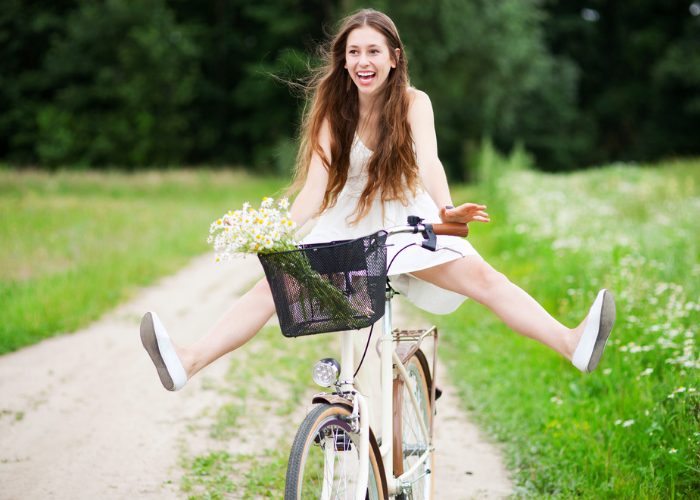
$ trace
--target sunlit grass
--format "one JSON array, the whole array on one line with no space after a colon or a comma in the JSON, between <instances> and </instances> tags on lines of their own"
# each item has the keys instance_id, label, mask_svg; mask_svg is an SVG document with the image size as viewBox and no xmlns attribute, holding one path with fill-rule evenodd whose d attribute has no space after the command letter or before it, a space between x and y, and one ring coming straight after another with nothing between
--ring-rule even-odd
<instances>
[{"instance_id":1,"label":"sunlit grass","mask_svg":"<svg viewBox=\"0 0 700 500\"><path fill-rule=\"evenodd\" d=\"M451 379L458 384L466 403L485 427L506 443L510 463L522 495L597 498L657 498L690 497L700 491L700 363L696 329L700 318L700 229L700 161L686 161L649 168L622 165L562 176L523 172L504 172L494 189L468 192L470 196L487 199L494 222L473 232L471 240L487 260L528 291L560 320L572 327L582 320L598 289L606 286L616 294L618 321L599 369L593 375L582 375L552 351L510 332L495 316L475 303L466 303L456 315L435 318L449 347L442 351L450 361Z\"/></svg>"},{"instance_id":2,"label":"sunlit grass","mask_svg":"<svg viewBox=\"0 0 700 500\"><path fill-rule=\"evenodd\" d=\"M498 171L487 186L458 189L454 199L487 202L494 221L488 226L474 225L470 239L486 259L524 288L558 318L571 327L582 320L598 288L609 287L617 297L618 322L598 372L585 377L548 349L513 334L485 309L469 301L454 315L435 318L441 329L451 378L483 426L505 443L520 495L602 498L643 498L692 497L700 488L700 387L697 327L700 316L700 161L685 161L649 168L621 165L567 175L547 175L524 171ZM207 224L224 210L278 191L283 181L253 178L233 172L59 173L0 171L0 354L52 335L78 329L133 294L138 288L180 268L190 257L206 251ZM274 338L258 370L243 377L237 364L236 380L269 399L270 388L249 382L261 379L272 362L279 371L287 399L271 410L277 417L288 415L308 388L308 371L318 343ZM240 458L227 451L190 458L186 480L207 473L222 495L238 488L224 479ZM256 457L263 476L244 476L249 483L239 489L254 496L281 489L278 480L284 469L284 452ZM246 416L225 401L216 420L222 439L235 440L238 421ZM284 432L293 433L299 422L288 421ZM195 490L209 494L201 483Z\"/></svg>"},{"instance_id":3,"label":"sunlit grass","mask_svg":"<svg viewBox=\"0 0 700 500\"><path fill-rule=\"evenodd\" d=\"M159 277L174 272L190 258L207 250L208 224L223 211L276 192L283 184L282 180L251 177L241 172L223 171L188 171L127 173L61 172L52 174L34 171L24 172L0 169L0 315L0 353L11 351L58 333L73 331L85 325L130 296L141 286L147 285Z\"/></svg>"},{"instance_id":4,"label":"sunlit grass","mask_svg":"<svg viewBox=\"0 0 700 500\"><path fill-rule=\"evenodd\" d=\"M185 448L181 457L183 472L180 484L182 490L190 499L225 498L228 493L237 498L282 498L289 454L296 431L302 421L301 417L290 418L290 414L300 408L311 408L310 395L319 389L311 380L311 368L318 359L332 355L339 350L339 337L333 334L309 336L293 339L283 337L278 327L267 327L257 334L248 354L234 353L224 384L216 389L220 394L220 406L208 410L215 415L208 430L209 435L217 439L216 449L192 457ZM247 444L249 450L252 442L254 451L240 451Z\"/></svg>"}]
</instances>

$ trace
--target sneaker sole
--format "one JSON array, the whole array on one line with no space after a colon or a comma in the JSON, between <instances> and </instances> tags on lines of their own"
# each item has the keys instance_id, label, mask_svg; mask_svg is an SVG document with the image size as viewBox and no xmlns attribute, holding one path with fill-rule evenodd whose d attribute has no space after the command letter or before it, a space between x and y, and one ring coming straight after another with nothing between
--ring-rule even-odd
<instances>
[{"instance_id":1,"label":"sneaker sole","mask_svg":"<svg viewBox=\"0 0 700 500\"><path fill-rule=\"evenodd\" d=\"M145 314L141 321L140 330L140 335L143 346L149 355L156 368L159 377L161 382L166 389L170 391L174 391L174 383L168 371L159 349L153 320L151 312Z\"/></svg>"},{"instance_id":2,"label":"sneaker sole","mask_svg":"<svg viewBox=\"0 0 700 500\"><path fill-rule=\"evenodd\" d=\"M614 324L616 316L616 310L614 297L607 289L604 293L603 302L601 309L599 328L597 337L594 346L587 368L587 372L591 372L595 370L602 356L608 339Z\"/></svg>"}]
</instances>

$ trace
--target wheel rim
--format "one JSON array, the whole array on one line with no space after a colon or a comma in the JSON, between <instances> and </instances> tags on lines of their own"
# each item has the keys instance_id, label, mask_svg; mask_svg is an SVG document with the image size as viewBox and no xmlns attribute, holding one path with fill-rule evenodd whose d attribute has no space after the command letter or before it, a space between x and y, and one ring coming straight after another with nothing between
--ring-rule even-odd
<instances>
[{"instance_id":1,"label":"wheel rim","mask_svg":"<svg viewBox=\"0 0 700 500\"><path fill-rule=\"evenodd\" d=\"M300 479L299 494L299 499L321 499L325 500L348 499L354 499L359 475L359 434L352 432L349 424L337 416L331 416L321 421L316 428L307 446L307 452ZM379 500L377 481L370 463L368 483L368 498L372 500Z\"/></svg>"}]
</instances>

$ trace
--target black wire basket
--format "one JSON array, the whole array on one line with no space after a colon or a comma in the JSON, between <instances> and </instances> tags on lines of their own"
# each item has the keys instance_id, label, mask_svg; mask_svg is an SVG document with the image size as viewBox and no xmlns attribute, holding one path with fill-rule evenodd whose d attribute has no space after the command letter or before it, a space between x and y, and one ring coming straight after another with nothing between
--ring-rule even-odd
<instances>
[{"instance_id":1,"label":"black wire basket","mask_svg":"<svg viewBox=\"0 0 700 500\"><path fill-rule=\"evenodd\" d=\"M320 244L303 245L297 250L258 255L263 267L271 289L281 329L284 336L292 337L364 328L373 324L384 315L386 280L386 231L380 231L358 239Z\"/></svg>"}]
</instances>

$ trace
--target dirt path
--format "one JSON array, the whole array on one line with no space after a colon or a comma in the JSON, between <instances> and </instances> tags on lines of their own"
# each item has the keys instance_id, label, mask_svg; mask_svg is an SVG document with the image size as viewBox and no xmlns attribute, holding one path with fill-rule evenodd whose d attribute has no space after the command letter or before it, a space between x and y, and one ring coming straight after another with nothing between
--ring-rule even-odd
<instances>
[{"instance_id":1,"label":"dirt path","mask_svg":"<svg viewBox=\"0 0 700 500\"><path fill-rule=\"evenodd\" d=\"M208 449L208 439L204 433L191 432L210 409L220 403L221 393L206 388L230 384L226 377L232 357L221 359L179 393L170 393L162 389L138 338L138 323L143 312L154 308L174 331L177 342L188 343L203 334L241 289L262 273L255 258L242 259L222 268L213 263L211 256L202 256L174 276L165 279L78 333L57 337L0 358L0 499L155 498L186 498L180 489L182 446L199 451ZM496 498L507 496L512 490L497 450L482 439L455 402L455 391L441 378L445 394L439 402L437 428L437 499ZM237 356L259 356L253 341ZM262 401L259 414L275 418ZM303 416L304 407L293 412Z\"/></svg>"},{"instance_id":2,"label":"dirt path","mask_svg":"<svg viewBox=\"0 0 700 500\"><path fill-rule=\"evenodd\" d=\"M485 438L477 427L469 421L467 416L460 406L456 396L456 390L442 378L441 383L444 393L436 406L438 411L435 431L436 461L436 500L445 499L488 499L505 498L513 493L513 486L504 467L500 450Z\"/></svg>"}]
</instances>

